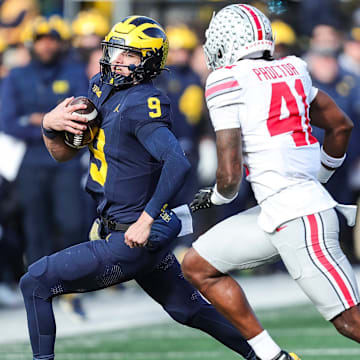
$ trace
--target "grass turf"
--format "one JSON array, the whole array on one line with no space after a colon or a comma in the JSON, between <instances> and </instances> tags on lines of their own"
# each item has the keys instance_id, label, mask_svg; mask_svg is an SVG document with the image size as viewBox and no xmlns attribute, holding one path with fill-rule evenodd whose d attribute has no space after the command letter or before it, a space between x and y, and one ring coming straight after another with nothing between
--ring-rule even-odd
<instances>
[{"instance_id":1,"label":"grass turf","mask_svg":"<svg viewBox=\"0 0 360 360\"><path fill-rule=\"evenodd\" d=\"M230 360L240 359L237 355L203 333L171 322L167 324L157 325L121 330L74 336L67 338L58 338L56 345L56 360L166 360L181 359L186 360L213 359ZM256 312L265 327L272 335L282 348L295 352L304 360L360 360L360 349L358 344L339 335L331 325L323 320L317 312L310 306L303 306ZM0 344L0 360L28 360L32 359L29 344L25 343Z\"/></svg>"}]
</instances>

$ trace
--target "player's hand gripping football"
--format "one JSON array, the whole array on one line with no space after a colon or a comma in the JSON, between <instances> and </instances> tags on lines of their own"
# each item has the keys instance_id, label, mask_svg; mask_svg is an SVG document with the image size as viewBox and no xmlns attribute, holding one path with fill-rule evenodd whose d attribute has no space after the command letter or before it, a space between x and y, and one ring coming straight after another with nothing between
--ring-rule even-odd
<instances>
[{"instance_id":1,"label":"player's hand gripping football","mask_svg":"<svg viewBox=\"0 0 360 360\"><path fill-rule=\"evenodd\" d=\"M78 104L69 106L70 102L75 98L74 97L67 98L59 104L52 110L44 116L43 121L43 128L48 129L59 131L67 131L71 133L80 135L87 127L86 125L87 121L85 118L79 115L73 114L75 111L86 108L86 105L82 104Z\"/></svg>"},{"instance_id":2,"label":"player's hand gripping football","mask_svg":"<svg viewBox=\"0 0 360 360\"><path fill-rule=\"evenodd\" d=\"M209 187L208 188L204 188L199 190L195 195L193 200L190 205L190 209L191 209L193 213L201 209L205 209L209 208L213 206L213 204L211 201L211 196L213 192L213 188Z\"/></svg>"}]
</instances>

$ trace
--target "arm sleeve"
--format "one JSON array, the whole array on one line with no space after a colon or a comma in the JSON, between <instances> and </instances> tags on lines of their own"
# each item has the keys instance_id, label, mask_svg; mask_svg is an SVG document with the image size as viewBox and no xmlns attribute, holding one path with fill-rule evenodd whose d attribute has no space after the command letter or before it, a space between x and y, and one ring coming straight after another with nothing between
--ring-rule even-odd
<instances>
[{"instance_id":1,"label":"arm sleeve","mask_svg":"<svg viewBox=\"0 0 360 360\"><path fill-rule=\"evenodd\" d=\"M12 77L10 73L4 80L1 93L2 105L0 115L1 113L1 118L0 118L2 130L6 133L15 137L25 140L40 140L42 137L41 128L39 127L28 123L30 114L26 115L20 115L20 109L17 100L20 97L16 94L16 90L15 86L16 82Z\"/></svg>"},{"instance_id":2,"label":"arm sleeve","mask_svg":"<svg viewBox=\"0 0 360 360\"><path fill-rule=\"evenodd\" d=\"M154 193L152 197L144 209L151 217L156 218L164 204L169 202L170 199L179 191L183 184L186 176L190 169L190 164L184 154L177 140L173 134L168 128L165 123L159 122L155 122L142 126L137 132L137 138L141 143L154 158L163 163L161 174Z\"/></svg>"}]
</instances>

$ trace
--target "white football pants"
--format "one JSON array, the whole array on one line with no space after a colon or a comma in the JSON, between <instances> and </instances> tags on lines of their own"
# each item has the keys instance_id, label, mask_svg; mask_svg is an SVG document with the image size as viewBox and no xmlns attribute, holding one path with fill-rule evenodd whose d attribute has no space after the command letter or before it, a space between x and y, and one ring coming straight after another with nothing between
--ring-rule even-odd
<instances>
[{"instance_id":1,"label":"white football pants","mask_svg":"<svg viewBox=\"0 0 360 360\"><path fill-rule=\"evenodd\" d=\"M261 208L257 206L223 220L197 239L193 244L194 249L206 260L218 270L223 273L227 273L232 270L253 268L263 264L282 259L291 277L295 280L326 320L330 320L345 310L359 303L359 294L355 275L349 262L340 247L338 238L339 230L338 218L335 210L331 209L289 221L281 225L272 233L266 233L257 225L257 219Z\"/></svg>"}]
</instances>

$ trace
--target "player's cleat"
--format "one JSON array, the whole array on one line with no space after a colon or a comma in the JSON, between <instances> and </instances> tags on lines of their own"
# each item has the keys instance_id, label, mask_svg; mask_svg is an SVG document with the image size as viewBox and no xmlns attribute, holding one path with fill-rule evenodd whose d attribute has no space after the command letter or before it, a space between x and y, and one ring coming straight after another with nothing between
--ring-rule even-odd
<instances>
[{"instance_id":1,"label":"player's cleat","mask_svg":"<svg viewBox=\"0 0 360 360\"><path fill-rule=\"evenodd\" d=\"M287 354L289 355L291 359L296 360L301 360L299 356L294 353L290 352L292 353Z\"/></svg>"},{"instance_id":2,"label":"player's cleat","mask_svg":"<svg viewBox=\"0 0 360 360\"><path fill-rule=\"evenodd\" d=\"M302 360L294 353L287 353L286 351L282 350L278 356L273 360Z\"/></svg>"},{"instance_id":3,"label":"player's cleat","mask_svg":"<svg viewBox=\"0 0 360 360\"><path fill-rule=\"evenodd\" d=\"M285 352L287 351L282 350L277 357L276 357L272 360L302 360L296 354L291 352L292 353ZM257 357L256 359L258 360L262 360L261 359Z\"/></svg>"}]
</instances>

